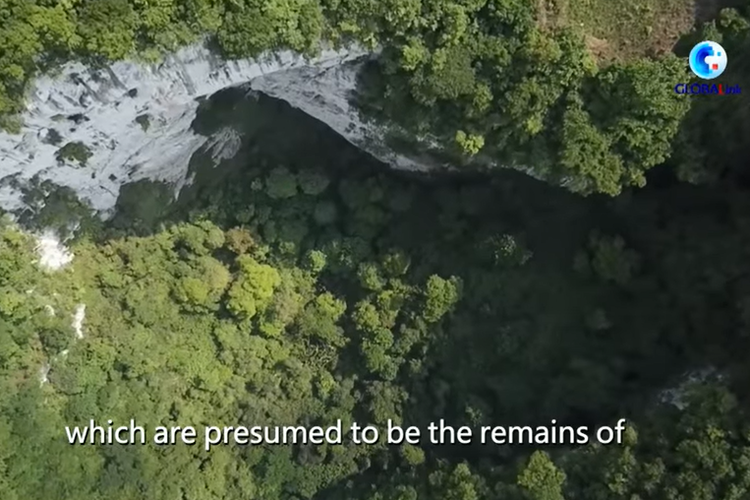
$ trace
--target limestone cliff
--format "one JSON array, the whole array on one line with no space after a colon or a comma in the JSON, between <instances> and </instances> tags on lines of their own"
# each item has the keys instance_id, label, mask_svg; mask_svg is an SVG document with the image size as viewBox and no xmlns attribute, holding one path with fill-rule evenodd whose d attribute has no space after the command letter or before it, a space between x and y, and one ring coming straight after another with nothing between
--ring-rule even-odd
<instances>
[{"instance_id":1,"label":"limestone cliff","mask_svg":"<svg viewBox=\"0 0 750 500\"><path fill-rule=\"evenodd\" d=\"M55 74L38 78L33 85L23 117L24 125L20 134L0 133L0 208L11 211L23 207L22 192L31 179L48 180L57 185L70 187L85 201L105 216L112 211L121 185L141 179L151 179L169 182L177 194L188 181L188 164L192 155L203 146L211 148L216 161L233 156L241 142L236 132L228 127L210 137L197 135L191 128L201 98L228 87L242 85L284 100L326 123L353 143L371 150L374 155L401 168L420 168L419 164L396 156L383 147L373 147L380 140L377 133L362 124L348 102L358 67L357 59L365 55L362 50L326 51L310 62L287 51L255 60L224 61L201 45L193 45L168 56L159 65L122 61L100 69L88 68L79 63L69 63Z\"/></svg>"}]
</instances>

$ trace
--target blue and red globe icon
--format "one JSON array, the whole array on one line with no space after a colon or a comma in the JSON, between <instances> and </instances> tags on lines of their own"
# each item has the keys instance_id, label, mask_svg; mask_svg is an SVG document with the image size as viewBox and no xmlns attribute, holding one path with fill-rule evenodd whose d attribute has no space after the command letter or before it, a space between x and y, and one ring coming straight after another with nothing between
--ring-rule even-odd
<instances>
[{"instance_id":1,"label":"blue and red globe icon","mask_svg":"<svg viewBox=\"0 0 750 500\"><path fill-rule=\"evenodd\" d=\"M722 74L726 68L727 64L727 54L723 47L718 43L711 41L704 41L695 45L691 51L689 58L690 67L694 74L702 79L712 79L716 78Z\"/></svg>"}]
</instances>

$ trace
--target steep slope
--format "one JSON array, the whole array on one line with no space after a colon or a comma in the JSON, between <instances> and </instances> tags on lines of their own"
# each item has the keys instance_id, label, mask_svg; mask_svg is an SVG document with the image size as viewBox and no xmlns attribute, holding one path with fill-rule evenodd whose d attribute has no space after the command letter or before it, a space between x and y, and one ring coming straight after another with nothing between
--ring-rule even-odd
<instances>
[{"instance_id":1,"label":"steep slope","mask_svg":"<svg viewBox=\"0 0 750 500\"><path fill-rule=\"evenodd\" d=\"M157 65L123 61L98 69L86 67L79 63L67 64L59 73L40 78L36 81L23 118L25 123L20 134L0 133L0 208L11 211L23 207L23 194L31 179L46 180L71 188L95 209L107 214L114 206L120 187L125 183L143 179L161 180L172 184L177 192L188 182L187 173L190 157L203 146L212 148L217 161L233 156L240 139L228 128L212 137L198 136L191 128L200 99L225 88L260 80L256 87L280 98L288 98L294 106L300 98L306 111L314 116L332 120L337 131L344 134L354 126L360 139L364 129L355 123L356 113L326 108L344 100L357 67L350 66L336 74L335 80L315 87L315 92L332 92L332 97L305 90L310 73L336 67L363 54L362 50L326 51L311 61L285 51L256 60L222 61L202 45L194 45L176 52Z\"/></svg>"}]
</instances>

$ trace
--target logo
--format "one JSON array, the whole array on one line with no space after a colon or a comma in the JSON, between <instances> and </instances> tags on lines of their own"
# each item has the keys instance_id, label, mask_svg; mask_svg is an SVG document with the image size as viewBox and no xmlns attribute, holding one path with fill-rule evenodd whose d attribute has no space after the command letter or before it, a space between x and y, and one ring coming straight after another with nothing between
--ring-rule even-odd
<instances>
[{"instance_id":1,"label":"logo","mask_svg":"<svg viewBox=\"0 0 750 500\"><path fill-rule=\"evenodd\" d=\"M674 93L685 95L716 95L739 94L741 93L741 89L739 85L733 85L696 83L680 83L674 86Z\"/></svg>"},{"instance_id":2,"label":"logo","mask_svg":"<svg viewBox=\"0 0 750 500\"><path fill-rule=\"evenodd\" d=\"M711 41L703 41L694 46L689 57L689 65L694 74L700 78L708 80L716 78L722 74L725 70L727 65L727 55L722 46L715 42Z\"/></svg>"}]
</instances>

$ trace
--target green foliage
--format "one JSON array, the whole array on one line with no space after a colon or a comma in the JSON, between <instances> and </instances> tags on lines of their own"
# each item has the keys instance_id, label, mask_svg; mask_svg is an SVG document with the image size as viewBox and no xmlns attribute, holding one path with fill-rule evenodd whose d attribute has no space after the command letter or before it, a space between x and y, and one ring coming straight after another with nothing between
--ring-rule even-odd
<instances>
[{"instance_id":1,"label":"green foliage","mask_svg":"<svg viewBox=\"0 0 750 500\"><path fill-rule=\"evenodd\" d=\"M90 148L83 143L79 141L77 142L70 142L61 147L56 154L57 161L61 164L67 162L77 162L79 166L85 166L88 160L93 154Z\"/></svg>"},{"instance_id":2,"label":"green foliage","mask_svg":"<svg viewBox=\"0 0 750 500\"><path fill-rule=\"evenodd\" d=\"M382 166L342 145L334 152L304 149L296 142L320 135L283 132L280 148L254 156L191 203L189 221L165 208L173 196L169 186L138 182L123 188L118 215L100 231L69 242L76 257L70 267L54 273L40 270L33 238L3 220L0 233L0 499L128 500L143 498L450 500L746 499L750 493L745 360L749 315L747 200L740 183L727 182L720 189L654 188L609 202L570 196L528 179L511 176L429 179L370 172ZM147 58L208 33L227 54L239 57L285 46L311 54L321 38L383 46L374 71L383 91L369 106L429 143L437 141L459 163L516 164L587 193L617 194L629 185L642 185L648 169L666 160L687 102L662 89L685 77L683 65L673 57L622 62L597 69L577 31L542 23L534 3L523 0L341 2L164 0L0 1L0 114L17 110L26 84L38 69L75 54L103 62L137 53ZM219 446L207 454L196 446L69 446L61 436L65 426L86 424L90 418L153 425L306 425L332 422L419 425L445 418L453 426L557 421L598 426L626 415L630 421L622 445L569 447L426 446ZM749 23L735 12L726 10L711 28L739 56ZM716 366L722 376L670 391L679 404L659 403L656 392L704 366ZM677 169L705 178L724 142L707 148L698 140L696 160ZM59 160L85 163L91 153L78 142L62 146ZM745 164L739 139L715 168ZM85 335L78 339L70 322L78 304L86 304ZM743 111L719 108L740 131ZM728 128L707 132L713 142Z\"/></svg>"},{"instance_id":3,"label":"green foliage","mask_svg":"<svg viewBox=\"0 0 750 500\"><path fill-rule=\"evenodd\" d=\"M339 320L346 310L346 304L329 293L324 293L317 296L307 304L297 319L297 327L300 334L304 337L321 339L325 344L339 347L345 345L347 341L342 329L338 324Z\"/></svg>"},{"instance_id":4,"label":"green foliage","mask_svg":"<svg viewBox=\"0 0 750 500\"><path fill-rule=\"evenodd\" d=\"M80 20L77 30L83 41L83 49L91 54L100 55L109 60L113 61L121 59L131 54L136 48L136 33L139 23L138 15L130 2L123 2L119 0L107 0L95 1L87 0L82 3L78 16Z\"/></svg>"},{"instance_id":5,"label":"green foliage","mask_svg":"<svg viewBox=\"0 0 750 500\"><path fill-rule=\"evenodd\" d=\"M297 181L296 176L287 169L283 167L279 167L272 170L266 180L266 191L269 197L273 199L285 199L293 197L297 192Z\"/></svg>"},{"instance_id":6,"label":"green foliage","mask_svg":"<svg viewBox=\"0 0 750 500\"><path fill-rule=\"evenodd\" d=\"M699 384L687 389L684 411L675 414L675 408L662 407L654 410L649 417L652 424L640 430L635 440L635 432L623 447L592 446L574 453L565 459L564 466L569 472L568 488L572 491L583 488L585 500L607 497L626 498L649 496L664 498L743 498L750 490L750 484L747 479L749 448L746 443L744 425L737 420L735 396L725 388L712 384ZM591 482L593 476L606 478L605 482L598 484Z\"/></svg>"},{"instance_id":7,"label":"green foliage","mask_svg":"<svg viewBox=\"0 0 750 500\"><path fill-rule=\"evenodd\" d=\"M672 92L665 92L664 88L671 88L678 82L685 81L687 77L683 61L672 55L659 61L640 60L626 65L612 65L597 75L598 92L588 106L601 130L606 134L614 157L622 160L622 173L617 169L613 170L614 174L623 176L619 184L641 186L645 185L644 171L662 163L670 156L672 139L676 136L680 122L689 109L689 103ZM609 159L604 166L614 166ZM613 114L613 109L624 112Z\"/></svg>"},{"instance_id":8,"label":"green foliage","mask_svg":"<svg viewBox=\"0 0 750 500\"><path fill-rule=\"evenodd\" d=\"M144 114L137 116L135 120L141 127L144 132L147 132L150 127L150 122L151 118L149 114Z\"/></svg>"},{"instance_id":9,"label":"green foliage","mask_svg":"<svg viewBox=\"0 0 750 500\"><path fill-rule=\"evenodd\" d=\"M362 263L359 267L357 273L361 285L363 289L373 291L379 291L386 285L383 279L380 275L379 267L373 263Z\"/></svg>"},{"instance_id":10,"label":"green foliage","mask_svg":"<svg viewBox=\"0 0 750 500\"><path fill-rule=\"evenodd\" d=\"M254 157L205 201L197 200L189 223L169 221L153 213L148 225L114 219L99 237L72 242L76 260L65 271L44 274L35 264L33 239L5 226L0 243L0 437L11 444L0 455L2 498L50 497L103 499L211 494L233 500L252 495L273 500L309 498L439 499L680 498L742 498L748 492L743 408L720 383L690 394L687 410L642 401L657 387L664 387L687 367L706 362L706 346L735 345L734 329L745 324L747 293L739 275L746 259L737 226L662 215L680 207L631 204L616 214L597 200L570 197L527 179L510 178L496 185L482 180L432 183L344 168L338 176L319 170L295 173ZM622 446L541 449L517 447L498 453L497 447L399 446L216 447L208 456L193 446L69 446L61 441L60 428L94 419L136 420L143 425L258 425L345 422L415 425L444 418L454 425L496 425L508 422L607 422L625 413L635 420ZM148 216L137 201L161 202L141 184L121 204L139 218ZM85 338L76 339L69 320L78 303L86 303ZM336 221L321 225L313 206L330 206ZM679 348L663 347L666 334L683 341ZM394 203L390 194L406 193L408 204ZM718 235L722 240L720 259L712 248ZM40 388L40 368L49 370ZM256 190L252 179L265 179Z\"/></svg>"},{"instance_id":11,"label":"green foliage","mask_svg":"<svg viewBox=\"0 0 750 500\"><path fill-rule=\"evenodd\" d=\"M478 500L488 494L487 488L482 478L472 473L470 467L465 463L460 463L451 471L445 469L436 471L430 475L428 480L433 491L433 498L444 500Z\"/></svg>"},{"instance_id":12,"label":"green foliage","mask_svg":"<svg viewBox=\"0 0 750 500\"><path fill-rule=\"evenodd\" d=\"M598 130L591 122L591 117L582 107L573 105L565 111L562 129L562 140L563 148L560 155L560 166L580 185L579 190L586 190L586 186L594 186L588 191L596 191L616 195L620 193L625 170L621 158L611 152L612 145L609 138Z\"/></svg>"},{"instance_id":13,"label":"green foliage","mask_svg":"<svg viewBox=\"0 0 750 500\"><path fill-rule=\"evenodd\" d=\"M227 293L229 298L227 305L228 310L241 319L250 319L269 305L275 289L282 281L278 273L273 267L259 263L250 256L241 256L236 260L239 267L239 276L230 287Z\"/></svg>"},{"instance_id":14,"label":"green foliage","mask_svg":"<svg viewBox=\"0 0 750 500\"><path fill-rule=\"evenodd\" d=\"M330 201L321 201L315 205L313 217L318 224L323 226L332 224L336 221L337 215L337 209L335 204Z\"/></svg>"},{"instance_id":15,"label":"green foliage","mask_svg":"<svg viewBox=\"0 0 750 500\"><path fill-rule=\"evenodd\" d=\"M255 240L250 232L244 228L232 228L226 232L226 239L227 247L233 252L238 255L243 255L254 249L256 245Z\"/></svg>"},{"instance_id":16,"label":"green foliage","mask_svg":"<svg viewBox=\"0 0 750 500\"><path fill-rule=\"evenodd\" d=\"M195 273L184 277L176 282L175 289L176 298L186 306L188 310L195 310L201 308L207 308L213 310L218 309L218 304L231 280L231 275L221 262L211 257L204 256L196 260Z\"/></svg>"},{"instance_id":17,"label":"green foliage","mask_svg":"<svg viewBox=\"0 0 750 500\"><path fill-rule=\"evenodd\" d=\"M317 172L309 170L305 170L299 173L298 178L299 186L303 193L313 196L317 196L324 192L330 183L330 180L325 176Z\"/></svg>"},{"instance_id":18,"label":"green foliage","mask_svg":"<svg viewBox=\"0 0 750 500\"><path fill-rule=\"evenodd\" d=\"M606 281L610 281L622 285L628 284L639 266L639 256L631 250L625 248L625 242L621 236L607 237L594 232L590 239L591 258L590 267L597 276ZM584 264L584 269L588 268L588 264ZM578 266L583 265L579 261Z\"/></svg>"},{"instance_id":19,"label":"green foliage","mask_svg":"<svg viewBox=\"0 0 750 500\"><path fill-rule=\"evenodd\" d=\"M536 451L531 456L528 463L518 477L518 485L528 492L528 497L532 500L564 500L563 491L563 486L565 482L565 474L558 469L552 461L547 453L540 451Z\"/></svg>"},{"instance_id":20,"label":"green foliage","mask_svg":"<svg viewBox=\"0 0 750 500\"><path fill-rule=\"evenodd\" d=\"M310 271L315 274L319 273L325 268L326 264L326 257L324 253L318 250L310 250L305 256L304 266Z\"/></svg>"},{"instance_id":21,"label":"green foliage","mask_svg":"<svg viewBox=\"0 0 750 500\"><path fill-rule=\"evenodd\" d=\"M482 136L472 135L468 135L463 131L458 131L456 134L456 142L464 153L465 154L471 156L478 154L484 145L484 139Z\"/></svg>"},{"instance_id":22,"label":"green foliage","mask_svg":"<svg viewBox=\"0 0 750 500\"><path fill-rule=\"evenodd\" d=\"M442 318L454 305L458 300L460 296L461 284L460 279L453 277L447 280L433 274L427 281L425 289L424 317L427 322L435 322Z\"/></svg>"},{"instance_id":23,"label":"green foliage","mask_svg":"<svg viewBox=\"0 0 750 500\"><path fill-rule=\"evenodd\" d=\"M316 2L305 0L276 0L269 2L260 2L256 0L243 0L232 4L225 14L221 27L218 31L218 40L226 54L231 57L255 56L265 51L286 48L302 53L312 53L318 48L317 43L320 39L324 23L321 6Z\"/></svg>"},{"instance_id":24,"label":"green foliage","mask_svg":"<svg viewBox=\"0 0 750 500\"><path fill-rule=\"evenodd\" d=\"M383 268L389 277L396 277L401 276L408 271L410 264L410 260L407 254L397 250L386 253L383 257Z\"/></svg>"},{"instance_id":25,"label":"green foliage","mask_svg":"<svg viewBox=\"0 0 750 500\"><path fill-rule=\"evenodd\" d=\"M450 155L456 164L472 163L463 157L478 156L476 164L516 167L584 194L599 192L615 195L628 186L645 184L644 172L668 159L681 121L691 105L675 93L663 91L688 77L682 61L668 55L657 60L632 60L598 69L586 46L581 32L573 28L539 29L531 2L513 2L479 2L442 9L441 3L432 4L425 17L435 16L431 23L415 23L398 35L363 80L365 92L360 102L365 114L406 136L419 149ZM435 37L424 32L434 30Z\"/></svg>"},{"instance_id":26,"label":"green foliage","mask_svg":"<svg viewBox=\"0 0 750 500\"><path fill-rule=\"evenodd\" d=\"M503 234L490 237L484 244L484 249L488 255L488 260L495 265L521 265L526 263L532 256L532 252L525 248L518 242L517 238L509 234Z\"/></svg>"},{"instance_id":27,"label":"green foliage","mask_svg":"<svg viewBox=\"0 0 750 500\"><path fill-rule=\"evenodd\" d=\"M0 35L0 45L3 49L0 59L0 115L17 112L21 109L25 83L34 75L40 57L60 51L64 53L78 46L80 42L70 3L42 4L25 0L10 0L3 2L2 7Z\"/></svg>"},{"instance_id":28,"label":"green foliage","mask_svg":"<svg viewBox=\"0 0 750 500\"><path fill-rule=\"evenodd\" d=\"M400 452L403 458L409 465L413 466L417 466L422 464L425 460L425 454L423 450L417 446L409 444L404 444L401 448Z\"/></svg>"}]
</instances>

